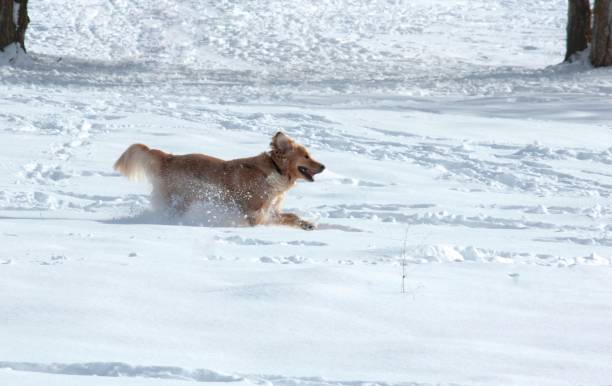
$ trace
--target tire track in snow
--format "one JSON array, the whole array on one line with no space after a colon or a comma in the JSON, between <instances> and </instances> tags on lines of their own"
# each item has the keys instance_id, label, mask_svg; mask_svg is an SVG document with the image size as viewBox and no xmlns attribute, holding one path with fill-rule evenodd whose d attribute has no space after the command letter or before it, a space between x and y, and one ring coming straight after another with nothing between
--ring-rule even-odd
<instances>
[{"instance_id":1,"label":"tire track in snow","mask_svg":"<svg viewBox=\"0 0 612 386\"><path fill-rule=\"evenodd\" d=\"M118 362L61 363L43 363L2 361L0 365L0 369L8 369L16 371L43 373L62 375L92 376L109 377L133 377L180 380L196 382L235 383L255 384L265 386L426 386L430 384L409 382L395 383L368 381L340 381L330 380L320 377L290 377L278 375L243 375L227 374L205 369L189 369L173 366L133 366L126 363ZM448 386L460 386L457 384L450 384ZM441 386L438 382L436 385Z\"/></svg>"},{"instance_id":2,"label":"tire track in snow","mask_svg":"<svg viewBox=\"0 0 612 386\"><path fill-rule=\"evenodd\" d=\"M375 210L369 209L368 205L347 205L342 204L338 205L323 205L316 208L324 218L343 219L365 219L384 222L399 223L410 225L464 226L469 228L490 229L502 229L517 230L540 229L560 231L574 231L578 230L591 231L600 231L599 226L583 226L561 225L550 222L536 221L521 219L504 218L485 215L478 215L470 216L462 214L454 214L444 211L417 213L408 214L395 211L389 211L382 208Z\"/></svg>"},{"instance_id":3,"label":"tire track in snow","mask_svg":"<svg viewBox=\"0 0 612 386\"><path fill-rule=\"evenodd\" d=\"M0 367L17 371L34 372L54 374L90 376L115 377L136 377L170 379L200 382L233 382L242 381L244 378L234 375L225 374L205 369L197 369L191 370L179 367L169 366L134 366L120 362L100 362L78 363L53 363L47 364L43 363L23 362L0 362Z\"/></svg>"}]
</instances>

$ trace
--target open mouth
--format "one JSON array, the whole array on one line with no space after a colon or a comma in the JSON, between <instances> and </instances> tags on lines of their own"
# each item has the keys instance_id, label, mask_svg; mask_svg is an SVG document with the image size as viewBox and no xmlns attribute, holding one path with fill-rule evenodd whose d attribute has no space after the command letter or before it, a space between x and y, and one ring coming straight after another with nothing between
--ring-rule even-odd
<instances>
[{"instance_id":1,"label":"open mouth","mask_svg":"<svg viewBox=\"0 0 612 386\"><path fill-rule=\"evenodd\" d=\"M313 178L316 173L305 167L301 166L299 166L298 169L301 174L309 181L314 181L314 178Z\"/></svg>"}]
</instances>

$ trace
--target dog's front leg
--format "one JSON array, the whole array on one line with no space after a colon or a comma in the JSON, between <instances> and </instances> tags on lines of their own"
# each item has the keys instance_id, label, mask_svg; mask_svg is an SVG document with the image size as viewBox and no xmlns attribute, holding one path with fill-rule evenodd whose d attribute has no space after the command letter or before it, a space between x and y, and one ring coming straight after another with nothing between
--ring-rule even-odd
<instances>
[{"instance_id":1,"label":"dog's front leg","mask_svg":"<svg viewBox=\"0 0 612 386\"><path fill-rule=\"evenodd\" d=\"M275 217L277 223L283 225L291 226L300 228L306 230L315 230L315 225L308 221L302 219L298 216L292 213L278 213Z\"/></svg>"}]
</instances>

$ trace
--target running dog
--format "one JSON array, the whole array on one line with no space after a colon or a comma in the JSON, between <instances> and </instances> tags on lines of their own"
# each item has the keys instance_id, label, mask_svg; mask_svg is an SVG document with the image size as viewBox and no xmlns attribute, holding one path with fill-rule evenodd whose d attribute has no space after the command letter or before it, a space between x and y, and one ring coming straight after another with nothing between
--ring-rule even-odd
<instances>
[{"instance_id":1,"label":"running dog","mask_svg":"<svg viewBox=\"0 0 612 386\"><path fill-rule=\"evenodd\" d=\"M316 227L310 222L302 219L295 214L282 212L281 207L285 193L294 186L298 178L313 182L314 176L325 169L324 165L312 159L306 148L298 144L282 132L278 132L273 136L270 150L257 156L226 161L203 154L174 155L155 149L150 149L142 144L133 144L121 155L114 165L114 169L132 180L141 180L144 176L153 184L152 201L154 206L170 208L180 214L185 212L195 203L202 201L215 205L219 205L237 210L241 218L240 225L280 224L310 230Z\"/></svg>"}]
</instances>

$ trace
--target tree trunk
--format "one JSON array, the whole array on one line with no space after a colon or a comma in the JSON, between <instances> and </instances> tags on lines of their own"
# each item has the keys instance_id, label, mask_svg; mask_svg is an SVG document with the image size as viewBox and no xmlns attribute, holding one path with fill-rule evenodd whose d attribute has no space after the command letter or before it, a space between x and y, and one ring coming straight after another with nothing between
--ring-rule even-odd
<instances>
[{"instance_id":1,"label":"tree trunk","mask_svg":"<svg viewBox=\"0 0 612 386\"><path fill-rule=\"evenodd\" d=\"M27 0L0 0L0 50L2 50L9 45L17 42L25 52L25 33L30 20L29 19L27 9Z\"/></svg>"},{"instance_id":2,"label":"tree trunk","mask_svg":"<svg viewBox=\"0 0 612 386\"><path fill-rule=\"evenodd\" d=\"M586 49L591 39L592 30L591 29L591 13L589 0L569 0L568 11L567 36L567 46L566 50L565 61L570 61L572 56L577 53Z\"/></svg>"},{"instance_id":3,"label":"tree trunk","mask_svg":"<svg viewBox=\"0 0 612 386\"><path fill-rule=\"evenodd\" d=\"M593 66L597 67L608 66L612 65L612 0L595 0L594 13L594 22L593 37L590 60Z\"/></svg>"}]
</instances>

